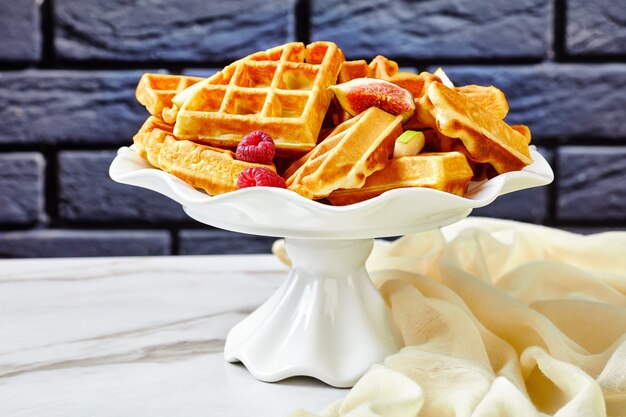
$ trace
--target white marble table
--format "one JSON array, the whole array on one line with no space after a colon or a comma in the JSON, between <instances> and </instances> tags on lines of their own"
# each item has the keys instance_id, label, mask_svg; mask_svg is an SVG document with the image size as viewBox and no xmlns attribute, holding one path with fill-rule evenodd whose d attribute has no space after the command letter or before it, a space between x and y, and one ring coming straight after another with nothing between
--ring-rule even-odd
<instances>
[{"instance_id":1,"label":"white marble table","mask_svg":"<svg viewBox=\"0 0 626 417\"><path fill-rule=\"evenodd\" d=\"M158 257L148 258L94 258L51 260L0 260L0 417L61 416L65 417L168 416L285 416L298 407L316 412L337 398L345 396L348 391L332 388L309 378L294 378L280 383L268 384L253 379L242 365L226 363L223 358L224 339L229 329L269 297L286 275L287 269L271 256Z\"/></svg>"}]
</instances>

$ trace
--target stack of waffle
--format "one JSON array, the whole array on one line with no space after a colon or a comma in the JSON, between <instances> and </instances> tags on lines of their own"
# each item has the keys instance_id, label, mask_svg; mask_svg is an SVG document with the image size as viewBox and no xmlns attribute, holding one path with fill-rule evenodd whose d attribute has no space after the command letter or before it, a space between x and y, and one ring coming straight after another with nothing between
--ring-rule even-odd
<instances>
[{"instance_id":1,"label":"stack of waffle","mask_svg":"<svg viewBox=\"0 0 626 417\"><path fill-rule=\"evenodd\" d=\"M151 115L133 139L137 150L151 164L180 178L211 195L237 190L238 175L248 167L265 167L283 176L289 189L309 198L340 205L356 203L397 187L427 187L462 195L466 192L470 179L479 180L508 171L518 170L531 163L528 147L530 132L526 126L510 126L502 120L509 109L503 93L494 87L467 86L455 87L442 72L416 74L398 72L398 64L379 55L369 64L365 61L345 61L341 50L332 42L316 42L311 44L290 43L250 55L229 65L209 78L203 78L161 74L143 74L135 94ZM372 107L353 117L340 107L328 87L357 78L374 78L389 81L411 92L416 108L414 115L404 125L402 118ZM244 136L255 130L262 130L272 137L276 147L277 166L238 161L233 150ZM407 129L422 131L426 139L424 151L416 155L393 158L396 139Z\"/></svg>"}]
</instances>

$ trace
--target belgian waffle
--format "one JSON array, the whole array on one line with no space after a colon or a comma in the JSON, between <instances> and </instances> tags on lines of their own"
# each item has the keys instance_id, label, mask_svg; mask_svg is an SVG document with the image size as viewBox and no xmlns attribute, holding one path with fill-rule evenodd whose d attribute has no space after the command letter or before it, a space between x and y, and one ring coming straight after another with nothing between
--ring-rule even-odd
<instances>
[{"instance_id":1,"label":"belgian waffle","mask_svg":"<svg viewBox=\"0 0 626 417\"><path fill-rule=\"evenodd\" d=\"M246 133L259 129L271 134L279 155L301 155L312 149L316 143L323 119L333 94L326 88L336 81L341 64L344 60L341 50L332 42L315 42L305 47L303 43L291 43L249 56L232 64L208 79L182 92L173 101L181 106L177 113L174 134L181 139L189 139L221 147L235 147Z\"/></svg>"},{"instance_id":2,"label":"belgian waffle","mask_svg":"<svg viewBox=\"0 0 626 417\"><path fill-rule=\"evenodd\" d=\"M306 157L295 162L295 166L288 168L287 173L292 173L286 180L288 188L308 198L315 199L320 199L325 197L335 190L341 188L357 188L362 186L368 176L386 166L393 152L395 140L402 132L401 122L402 116L393 116L373 106L356 117L345 122L339 126Z\"/></svg>"},{"instance_id":3,"label":"belgian waffle","mask_svg":"<svg viewBox=\"0 0 626 417\"><path fill-rule=\"evenodd\" d=\"M388 165L383 169L368 176L363 186L357 189L342 189L334 191L327 198L334 205L345 205L360 202L377 196L386 191L397 188L420 187L431 188L463 196L466 192L473 173L464 155L457 152L447 152L445 153L427 153L416 156L410 156L391 159Z\"/></svg>"},{"instance_id":4,"label":"belgian waffle","mask_svg":"<svg viewBox=\"0 0 626 417\"><path fill-rule=\"evenodd\" d=\"M275 171L275 166L250 163L235 159L235 155L231 151L198 144L187 140L177 140L172 133L172 128L156 117L149 117L139 131L134 137L133 141L140 151L152 165L181 179L194 187L202 189L210 195L215 195L237 190L237 180L240 172L249 167L265 167Z\"/></svg>"},{"instance_id":5,"label":"belgian waffle","mask_svg":"<svg viewBox=\"0 0 626 417\"><path fill-rule=\"evenodd\" d=\"M525 138L526 142L528 145L531 141L531 132L528 126L526 125L511 125L511 128L520 133Z\"/></svg>"},{"instance_id":6,"label":"belgian waffle","mask_svg":"<svg viewBox=\"0 0 626 417\"><path fill-rule=\"evenodd\" d=\"M377 55L369 64L364 60L345 61L342 65L337 82L340 83L346 82L358 78L363 78L367 77L388 80L398 71L398 64L394 61L392 61L381 55Z\"/></svg>"},{"instance_id":7,"label":"belgian waffle","mask_svg":"<svg viewBox=\"0 0 626 417\"><path fill-rule=\"evenodd\" d=\"M356 60L352 61L347 61L343 62L338 77L337 83L342 83L347 82L353 79L360 78L364 78L369 76L369 68L367 62L364 60Z\"/></svg>"},{"instance_id":8,"label":"belgian waffle","mask_svg":"<svg viewBox=\"0 0 626 417\"><path fill-rule=\"evenodd\" d=\"M470 158L476 162L491 164L498 173L508 172L521 169L532 162L528 147L528 140L524 135L513 129L490 111L477 104L473 101L438 82L432 82L428 87L426 95L433 108L427 114L434 120L437 130L447 137L460 139L467 150Z\"/></svg>"},{"instance_id":9,"label":"belgian waffle","mask_svg":"<svg viewBox=\"0 0 626 417\"><path fill-rule=\"evenodd\" d=\"M286 179L288 185L295 181L297 181L296 178L301 178L305 171L299 169L308 161L311 161L328 152L333 148L342 140L344 136L343 132L353 126L363 115L363 113L361 113L347 121L340 124L330 131L318 145L312 150L290 164L283 174ZM298 171L298 176L293 175Z\"/></svg>"},{"instance_id":10,"label":"belgian waffle","mask_svg":"<svg viewBox=\"0 0 626 417\"><path fill-rule=\"evenodd\" d=\"M492 86L487 87L475 85L468 85L464 86L455 87L454 91L463 95L493 113L497 118L504 119L508 113L509 109L508 103L503 92L497 88Z\"/></svg>"},{"instance_id":11,"label":"belgian waffle","mask_svg":"<svg viewBox=\"0 0 626 417\"><path fill-rule=\"evenodd\" d=\"M372 60L368 66L369 77L387 80L391 80L391 77L398 73L399 65L394 61L390 60L382 55L378 55Z\"/></svg>"},{"instance_id":12,"label":"belgian waffle","mask_svg":"<svg viewBox=\"0 0 626 417\"><path fill-rule=\"evenodd\" d=\"M146 107L150 114L161 117L164 109L168 109L172 107L172 100L174 96L190 86L204 79L199 77L163 74L145 73L141 78L136 89L136 97L139 102Z\"/></svg>"}]
</instances>

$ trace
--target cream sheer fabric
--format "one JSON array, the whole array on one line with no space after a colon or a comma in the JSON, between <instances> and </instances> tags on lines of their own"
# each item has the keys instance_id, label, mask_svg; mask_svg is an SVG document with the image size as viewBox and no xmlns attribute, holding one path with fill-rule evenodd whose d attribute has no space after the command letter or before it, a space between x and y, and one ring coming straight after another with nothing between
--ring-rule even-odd
<instances>
[{"instance_id":1,"label":"cream sheer fabric","mask_svg":"<svg viewBox=\"0 0 626 417\"><path fill-rule=\"evenodd\" d=\"M368 270L389 305L405 344L404 349L372 368L343 399L330 405L318 415L325 417L423 417L552 416L565 417L626 416L626 233L615 232L583 236L544 227L499 220L470 218L440 230L407 236L391 244L378 241L368 263ZM290 417L309 417L315 415L300 409Z\"/></svg>"}]
</instances>

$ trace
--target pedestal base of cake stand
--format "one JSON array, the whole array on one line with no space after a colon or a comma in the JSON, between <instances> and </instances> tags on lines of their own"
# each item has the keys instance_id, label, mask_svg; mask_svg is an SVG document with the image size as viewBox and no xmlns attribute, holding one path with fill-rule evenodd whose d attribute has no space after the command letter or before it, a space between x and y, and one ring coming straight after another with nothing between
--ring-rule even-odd
<instances>
[{"instance_id":1,"label":"pedestal base of cake stand","mask_svg":"<svg viewBox=\"0 0 626 417\"><path fill-rule=\"evenodd\" d=\"M364 265L373 247L374 239L344 240L316 240L287 238L285 244L292 266L287 279L267 302L238 324L229 332L225 347L225 359L230 362L242 362L256 379L272 382L295 376L311 376L335 387L351 387L373 365L399 349L400 343L386 303L371 281Z\"/></svg>"}]
</instances>

